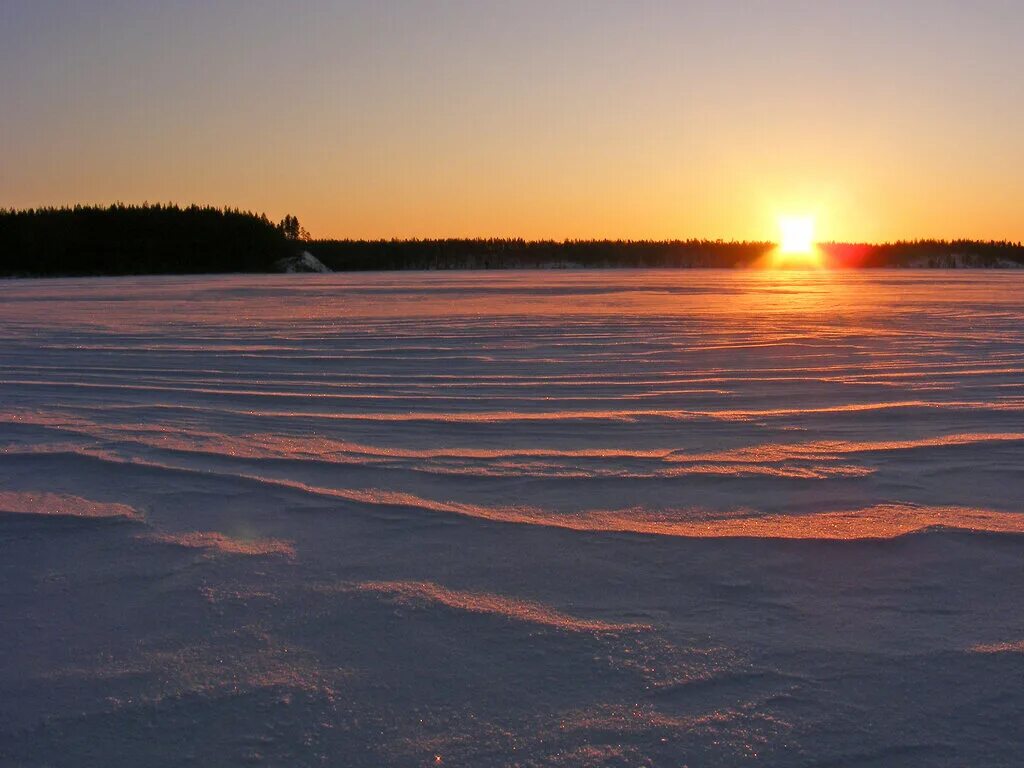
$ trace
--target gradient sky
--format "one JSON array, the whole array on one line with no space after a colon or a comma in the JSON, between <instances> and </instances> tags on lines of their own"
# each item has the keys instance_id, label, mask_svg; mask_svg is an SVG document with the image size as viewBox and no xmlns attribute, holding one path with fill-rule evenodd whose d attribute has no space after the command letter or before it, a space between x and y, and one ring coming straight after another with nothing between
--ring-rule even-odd
<instances>
[{"instance_id":1,"label":"gradient sky","mask_svg":"<svg viewBox=\"0 0 1024 768\"><path fill-rule=\"evenodd\" d=\"M1024 238L1024 1L767 2L438 1L294 2L191 0L0 0L0 206L157 201L228 204L280 217L290 211L317 237L473 236L776 239L778 214L816 214L820 239L873 240L926 237Z\"/></svg>"}]
</instances>

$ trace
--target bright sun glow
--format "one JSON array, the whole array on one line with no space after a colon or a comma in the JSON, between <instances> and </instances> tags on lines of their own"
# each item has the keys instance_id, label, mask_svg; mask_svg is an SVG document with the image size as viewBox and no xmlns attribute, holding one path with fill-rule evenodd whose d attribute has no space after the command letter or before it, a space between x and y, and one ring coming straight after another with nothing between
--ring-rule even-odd
<instances>
[{"instance_id":1,"label":"bright sun glow","mask_svg":"<svg viewBox=\"0 0 1024 768\"><path fill-rule=\"evenodd\" d=\"M784 254L807 255L812 253L814 240L814 219L808 216L794 217L790 216L779 218L779 225L781 233L780 252Z\"/></svg>"}]
</instances>

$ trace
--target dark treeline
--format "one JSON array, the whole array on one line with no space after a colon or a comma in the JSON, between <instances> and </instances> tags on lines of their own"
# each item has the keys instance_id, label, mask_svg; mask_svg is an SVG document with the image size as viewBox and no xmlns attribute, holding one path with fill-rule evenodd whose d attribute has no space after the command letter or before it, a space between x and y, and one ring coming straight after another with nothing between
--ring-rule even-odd
<instances>
[{"instance_id":1,"label":"dark treeline","mask_svg":"<svg viewBox=\"0 0 1024 768\"><path fill-rule=\"evenodd\" d=\"M728 268L755 266L765 261L776 246L768 242L733 242L717 240L629 241L598 240L530 241L519 239L438 239L434 240L317 240L305 242L308 250L332 270L451 269L488 269L558 267L689 268L709 267ZM837 267L912 267L1001 266L1024 265L1024 248L1021 243L1003 242L918 240L881 244L848 244L830 243L819 246L827 265Z\"/></svg>"},{"instance_id":2,"label":"dark treeline","mask_svg":"<svg viewBox=\"0 0 1024 768\"><path fill-rule=\"evenodd\" d=\"M314 240L306 244L310 252L333 270L416 269L478 269L570 267L672 268L683 267L738 267L754 263L771 250L773 244L762 242L736 242L701 240L649 241L576 240L556 241L528 241L521 239L439 239L435 240Z\"/></svg>"},{"instance_id":3,"label":"dark treeline","mask_svg":"<svg viewBox=\"0 0 1024 768\"><path fill-rule=\"evenodd\" d=\"M0 211L0 276L167 274L277 271L277 261L307 249L331 270L560 268L564 267L677 268L707 267L736 268L762 264L776 247L770 242L730 242L718 240L632 241L595 240L531 241L520 239L353 240L312 240L296 218L289 215L276 225L264 215L227 208L149 204L136 206L118 205L107 207L85 206ZM827 265L837 267L992 267L1024 265L1024 248L1019 242L918 240L873 245L828 243L819 246Z\"/></svg>"},{"instance_id":4,"label":"dark treeline","mask_svg":"<svg viewBox=\"0 0 1024 768\"><path fill-rule=\"evenodd\" d=\"M109 207L83 206L21 210L0 210L0 275L93 275L172 274L228 272L265 272L274 270L274 262L297 251L294 240L302 230L294 216L275 226L264 216L228 208L150 204L131 206L118 204Z\"/></svg>"},{"instance_id":5,"label":"dark treeline","mask_svg":"<svg viewBox=\"0 0 1024 768\"><path fill-rule=\"evenodd\" d=\"M856 244L826 243L818 246L831 266L844 267L914 267L951 268L964 266L983 267L1003 267L1024 264L1024 247L1021 242L957 240L952 241L930 240L914 240L880 244Z\"/></svg>"}]
</instances>

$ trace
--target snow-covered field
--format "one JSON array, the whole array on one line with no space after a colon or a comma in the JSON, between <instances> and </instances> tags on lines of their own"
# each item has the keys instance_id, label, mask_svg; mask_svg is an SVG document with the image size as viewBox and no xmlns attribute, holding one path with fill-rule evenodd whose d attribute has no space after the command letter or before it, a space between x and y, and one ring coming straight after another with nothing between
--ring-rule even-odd
<instances>
[{"instance_id":1,"label":"snow-covered field","mask_svg":"<svg viewBox=\"0 0 1024 768\"><path fill-rule=\"evenodd\" d=\"M1024 275L974 271L807 273L594 271L590 272L448 273L7 281L0 284L0 766L99 766L231 765L448 766L1017 766L1024 754Z\"/></svg>"}]
</instances>

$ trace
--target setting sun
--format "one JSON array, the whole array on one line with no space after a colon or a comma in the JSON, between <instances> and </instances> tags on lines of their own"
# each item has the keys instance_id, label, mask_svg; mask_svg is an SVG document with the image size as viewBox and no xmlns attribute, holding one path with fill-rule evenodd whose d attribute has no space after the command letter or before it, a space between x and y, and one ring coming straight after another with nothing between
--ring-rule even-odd
<instances>
[{"instance_id":1,"label":"setting sun","mask_svg":"<svg viewBox=\"0 0 1024 768\"><path fill-rule=\"evenodd\" d=\"M780 217L779 224L781 235L781 240L779 249L781 253L795 255L807 255L812 253L813 249L814 227L814 219L808 216L794 217Z\"/></svg>"}]
</instances>

